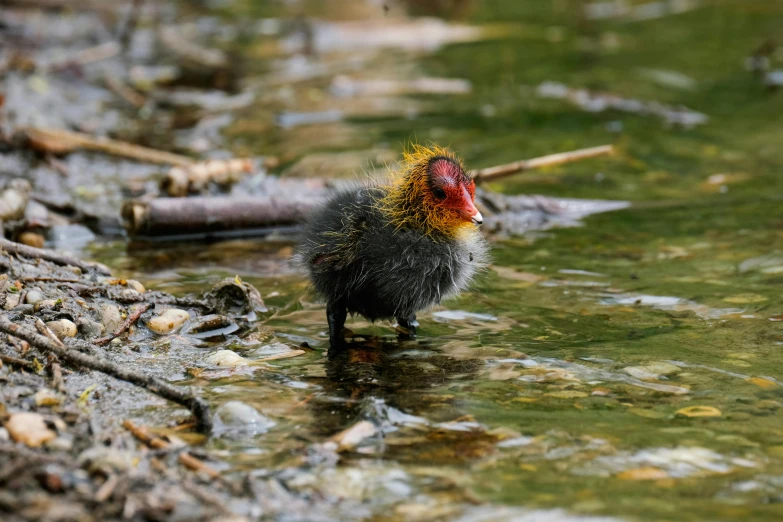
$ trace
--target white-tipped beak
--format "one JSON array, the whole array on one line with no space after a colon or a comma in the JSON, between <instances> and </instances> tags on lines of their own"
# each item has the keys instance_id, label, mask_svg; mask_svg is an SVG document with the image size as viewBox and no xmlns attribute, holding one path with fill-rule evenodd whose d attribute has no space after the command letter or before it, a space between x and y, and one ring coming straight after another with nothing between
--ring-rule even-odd
<instances>
[{"instance_id":1,"label":"white-tipped beak","mask_svg":"<svg viewBox=\"0 0 783 522\"><path fill-rule=\"evenodd\" d=\"M481 225L483 222L483 218L480 212L477 211L475 215L473 216L472 217L472 221L477 225Z\"/></svg>"}]
</instances>

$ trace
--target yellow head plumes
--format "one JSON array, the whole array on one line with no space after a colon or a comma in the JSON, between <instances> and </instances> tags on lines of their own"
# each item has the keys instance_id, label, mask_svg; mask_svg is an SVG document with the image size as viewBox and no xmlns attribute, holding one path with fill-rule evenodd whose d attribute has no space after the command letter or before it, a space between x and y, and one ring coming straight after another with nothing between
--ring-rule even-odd
<instances>
[{"instance_id":1,"label":"yellow head plumes","mask_svg":"<svg viewBox=\"0 0 783 522\"><path fill-rule=\"evenodd\" d=\"M463 227L473 227L472 223L464 218L464 210L460 210L466 204L472 207L474 185L465 173L461 160L449 150L436 145L426 146L415 144L405 153L397 171L393 172L391 184L385 188L387 193L378 201L379 209L387 215L392 225L397 229L407 227L419 229L431 236L441 235L453 238ZM447 183L446 192L433 193L433 181L431 177L431 167L438 159L442 159L447 171L445 177Z\"/></svg>"}]
</instances>

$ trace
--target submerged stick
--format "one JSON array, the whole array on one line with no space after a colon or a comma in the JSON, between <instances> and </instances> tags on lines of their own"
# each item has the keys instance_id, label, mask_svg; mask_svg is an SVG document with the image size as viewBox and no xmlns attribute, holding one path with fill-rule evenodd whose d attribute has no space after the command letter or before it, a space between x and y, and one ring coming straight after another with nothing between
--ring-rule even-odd
<instances>
[{"instance_id":1,"label":"submerged stick","mask_svg":"<svg viewBox=\"0 0 783 522\"><path fill-rule=\"evenodd\" d=\"M469 173L477 182L483 182L492 181L521 172L538 168L563 164L586 159L612 154L614 150L612 145L605 145L601 146L553 154L530 159L522 160L502 165L482 169L474 170Z\"/></svg>"},{"instance_id":2,"label":"submerged stick","mask_svg":"<svg viewBox=\"0 0 783 522\"><path fill-rule=\"evenodd\" d=\"M0 251L4 250L10 253L34 259L43 259L64 266L74 266L86 271L95 271L100 274L105 275L110 275L110 270L105 266L99 263L86 262L69 255L50 250L42 249L31 247L2 238L0 238Z\"/></svg>"},{"instance_id":3,"label":"submerged stick","mask_svg":"<svg viewBox=\"0 0 783 522\"><path fill-rule=\"evenodd\" d=\"M172 385L155 377L149 376L121 366L105 359L88 355L59 345L47 337L41 335L30 329L12 322L4 313L0 318L0 331L24 340L45 352L57 355L64 362L101 372L116 378L144 388L160 396L189 408L197 420L200 431L209 432L212 426L209 407L205 401L193 395L190 390Z\"/></svg>"},{"instance_id":4,"label":"submerged stick","mask_svg":"<svg viewBox=\"0 0 783 522\"><path fill-rule=\"evenodd\" d=\"M107 138L94 136L88 134L60 129L48 128L34 128L30 127L23 130L33 148L55 154L63 154L81 149L95 151L148 163L186 166L192 164L193 160L189 157Z\"/></svg>"}]
</instances>

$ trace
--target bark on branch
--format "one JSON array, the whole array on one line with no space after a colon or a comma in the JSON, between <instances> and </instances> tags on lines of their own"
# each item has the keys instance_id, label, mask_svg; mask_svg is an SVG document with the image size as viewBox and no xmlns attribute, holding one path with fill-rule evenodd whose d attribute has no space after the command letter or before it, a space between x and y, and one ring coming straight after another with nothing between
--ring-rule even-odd
<instances>
[{"instance_id":1,"label":"bark on branch","mask_svg":"<svg viewBox=\"0 0 783 522\"><path fill-rule=\"evenodd\" d=\"M127 229L132 236L169 236L195 234L208 234L241 229L258 229L268 227L302 223L316 203L293 196L289 198L269 197L204 197L182 198L159 198L148 202L132 201L124 205L122 214Z\"/></svg>"}]
</instances>

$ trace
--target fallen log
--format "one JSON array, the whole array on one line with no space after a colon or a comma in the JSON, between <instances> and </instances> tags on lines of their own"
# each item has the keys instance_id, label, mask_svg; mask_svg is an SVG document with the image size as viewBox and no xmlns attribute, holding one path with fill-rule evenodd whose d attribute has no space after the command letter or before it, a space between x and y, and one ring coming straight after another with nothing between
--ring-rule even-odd
<instances>
[{"instance_id":1,"label":"fallen log","mask_svg":"<svg viewBox=\"0 0 783 522\"><path fill-rule=\"evenodd\" d=\"M209 235L234 230L251 230L302 223L317 202L294 196L290 198L276 197L220 197L160 198L149 201L130 201L123 206L122 215L126 228L131 236L144 237Z\"/></svg>"},{"instance_id":2,"label":"fallen log","mask_svg":"<svg viewBox=\"0 0 783 522\"><path fill-rule=\"evenodd\" d=\"M130 201L124 205L122 215L125 227L131 237L138 238L174 240L186 240L262 235L275 228L301 224L318 202L328 195L329 189L340 188L339 182L330 182L320 179L292 179L268 177L267 196L166 198L159 198L147 201ZM595 147L554 154L469 172L479 182L492 181L528 170L563 164L613 153L613 145ZM476 201L490 211L497 206L497 201L485 202L481 194ZM495 200L505 198L500 194L492 193ZM190 166L175 171L185 173ZM183 190L177 195L185 195Z\"/></svg>"}]
</instances>

